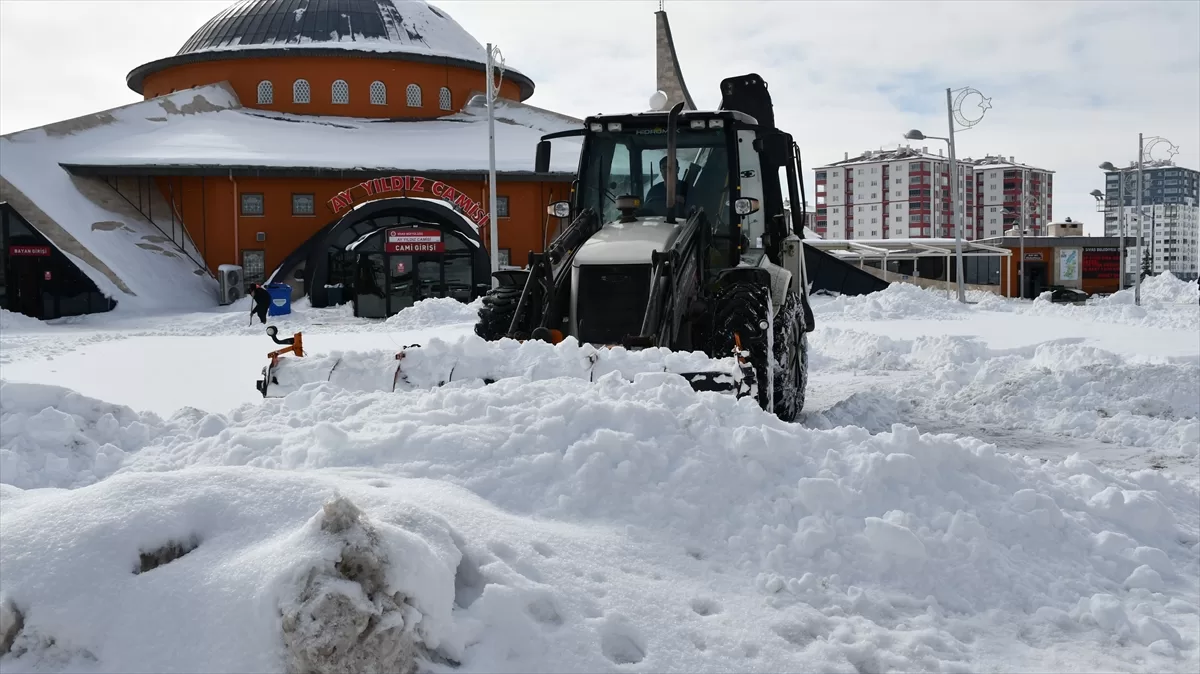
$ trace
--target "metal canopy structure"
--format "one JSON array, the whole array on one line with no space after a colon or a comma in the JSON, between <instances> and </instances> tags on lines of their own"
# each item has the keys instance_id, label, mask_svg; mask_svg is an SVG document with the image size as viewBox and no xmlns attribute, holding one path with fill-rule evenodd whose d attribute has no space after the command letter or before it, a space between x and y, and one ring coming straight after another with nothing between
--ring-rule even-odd
<instances>
[{"instance_id":1,"label":"metal canopy structure","mask_svg":"<svg viewBox=\"0 0 1200 674\"><path fill-rule=\"evenodd\" d=\"M846 260L856 259L860 268L864 267L865 260L881 261L881 271L887 271L887 262L895 260L915 260L921 258L939 257L947 259L946 276L947 292L950 292L949 271L950 258L955 255L956 240L952 238L934 238L906 239L896 238L892 239L804 239L806 245ZM1012 250L999 246L964 240L961 245L963 257L985 257L998 256L1004 258L1007 265L1011 265ZM1007 284L1007 273L1002 277Z\"/></svg>"}]
</instances>

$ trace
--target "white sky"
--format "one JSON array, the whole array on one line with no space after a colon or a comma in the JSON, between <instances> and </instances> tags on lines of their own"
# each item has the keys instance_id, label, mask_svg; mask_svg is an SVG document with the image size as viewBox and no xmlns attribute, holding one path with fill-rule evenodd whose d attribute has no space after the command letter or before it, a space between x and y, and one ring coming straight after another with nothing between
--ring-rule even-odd
<instances>
[{"instance_id":1,"label":"white sky","mask_svg":"<svg viewBox=\"0 0 1200 674\"><path fill-rule=\"evenodd\" d=\"M1117 2L962 0L956 2L747 0L669 0L666 4L688 87L701 108L719 104L718 82L726 76L757 72L768 82L775 102L777 123L796 137L804 157L809 203L815 203L811 168L868 150L895 147L909 127L946 136L945 88L974 87L992 99L993 107L975 129L957 136L959 156L1000 154L1055 171L1054 217L1083 221L1089 234L1103 230L1090 190L1103 186L1102 161L1122 164L1137 158L1137 133L1166 137L1181 149L1175 163L1200 170L1200 2L1192 0ZM172 55L206 20L232 3L228 0L0 0L0 133L10 133L139 100L125 85L125 74L144 62ZM654 0L590 1L443 0L432 3L446 10L481 42L498 43L509 64L533 78L538 88L530 103L577 116L645 109L654 87ZM935 152L943 141L922 142Z\"/></svg>"}]
</instances>

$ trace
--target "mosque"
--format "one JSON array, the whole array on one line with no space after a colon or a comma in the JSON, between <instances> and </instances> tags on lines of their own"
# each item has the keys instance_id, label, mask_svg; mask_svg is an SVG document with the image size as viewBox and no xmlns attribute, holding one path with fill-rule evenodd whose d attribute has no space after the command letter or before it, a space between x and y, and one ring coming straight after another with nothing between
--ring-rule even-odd
<instances>
[{"instance_id":1,"label":"mosque","mask_svg":"<svg viewBox=\"0 0 1200 674\"><path fill-rule=\"evenodd\" d=\"M486 49L445 11L422 0L240 0L199 28L174 55L139 65L125 81L144 101L0 137L0 253L4 265L0 306L42 319L113 310L192 310L232 303L258 282L286 283L317 307L353 301L356 315L382 318L429 296L472 300L491 286L491 246L498 247L501 266L524 266L530 251L542 251L560 224L545 207L567 197L577 166L578 144L561 142L548 172L534 173L536 144L542 135L582 126L582 120L529 105L536 84L517 67L499 69L495 109L496 203L489 201L489 141L486 104ZM498 219L498 241L487 240L491 213Z\"/></svg>"}]
</instances>

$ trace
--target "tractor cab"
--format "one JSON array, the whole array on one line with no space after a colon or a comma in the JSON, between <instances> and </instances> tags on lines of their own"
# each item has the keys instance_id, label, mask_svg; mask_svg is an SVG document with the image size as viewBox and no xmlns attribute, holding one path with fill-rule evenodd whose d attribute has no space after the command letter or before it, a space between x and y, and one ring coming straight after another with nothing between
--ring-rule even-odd
<instances>
[{"instance_id":1,"label":"tractor cab","mask_svg":"<svg viewBox=\"0 0 1200 674\"><path fill-rule=\"evenodd\" d=\"M635 242L657 243L656 249L664 252L687 219L702 211L707 223L706 240L711 270L737 266L745 252L764 235L762 167L755 140L764 134L753 117L736 110L679 112L674 140L674 187L672 203L668 203L672 160L668 136L668 112L594 116L585 120L584 128L544 136L538 148L539 171L549 164L550 139L583 135L583 147L570 201L550 204L549 213L568 220L589 209L595 213L602 230L581 248L575 262L587 265L586 248L614 248L606 243L624 242L615 253L603 255L609 262L649 264L649 250ZM623 231L635 223L652 231L630 236Z\"/></svg>"},{"instance_id":2,"label":"tractor cab","mask_svg":"<svg viewBox=\"0 0 1200 674\"><path fill-rule=\"evenodd\" d=\"M769 215L783 213L780 191L764 195L763 154L783 135L772 129L762 129L754 118L738 110L676 111L588 117L582 129L545 136L538 150L539 170L549 162L549 139L571 135L584 136L578 172L570 201L551 204L549 213L572 220L585 213L594 219L594 229L575 247L555 307L562 313L556 329L581 341L598 344L625 343L630 335L643 334L650 304L656 255L676 254L689 286L709 288L724 270L740 266L754 243L762 243ZM776 240L784 239L786 231L777 231ZM787 228L780 216L776 225Z\"/></svg>"}]
</instances>

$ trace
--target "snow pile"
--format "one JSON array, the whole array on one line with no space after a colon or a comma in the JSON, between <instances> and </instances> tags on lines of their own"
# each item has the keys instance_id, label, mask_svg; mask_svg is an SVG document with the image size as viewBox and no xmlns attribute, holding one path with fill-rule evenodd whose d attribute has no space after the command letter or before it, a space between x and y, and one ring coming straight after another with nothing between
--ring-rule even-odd
<instances>
[{"instance_id":1,"label":"snow pile","mask_svg":"<svg viewBox=\"0 0 1200 674\"><path fill-rule=\"evenodd\" d=\"M421 487L389 494L365 484L311 476L227 469L154 475L121 475L89 488L70 491L21 491L7 486L0 490L5 517L0 549L6 576L2 603L21 618L4 667L78 670L100 666L102 671L300 671L318 673L342 671L413 672L418 658L451 658L459 653L451 619L455 590L455 571L462 556L447 525L421 507Z\"/></svg>"},{"instance_id":2,"label":"snow pile","mask_svg":"<svg viewBox=\"0 0 1200 674\"><path fill-rule=\"evenodd\" d=\"M1140 292L1143 305L1156 305L1187 304L1195 307L1200 306L1200 286L1194 281L1183 281L1169 271L1142 279ZM1134 304L1135 290L1132 286L1106 297L1093 300L1098 304Z\"/></svg>"},{"instance_id":3,"label":"snow pile","mask_svg":"<svg viewBox=\"0 0 1200 674\"><path fill-rule=\"evenodd\" d=\"M891 319L958 319L963 317L969 309L948 296L944 289L929 289L906 283L893 283L883 290L860 296L841 295L831 299L820 296L812 296L812 306L818 317L818 323L821 317L833 319L870 320Z\"/></svg>"},{"instance_id":4,"label":"snow pile","mask_svg":"<svg viewBox=\"0 0 1200 674\"><path fill-rule=\"evenodd\" d=\"M424 391L360 394L321 382L239 413L216 435L175 434L133 455L117 476L72 493L3 491L5 594L24 615L20 665L91 653L107 672L127 668L277 671L294 652L291 616L335 623L331 643L390 627L407 636L391 641L459 663L458 671L597 671L632 662L654 672L708 669L858 671L997 668L1047 669L1047 647L1064 660L1086 658L1090 668L1188 671L1199 663L1195 567L1200 561L1196 489L1152 471L1121 475L1076 458L1047 462L1006 455L979 441L929 435L898 425L881 434L850 427L821 430L780 422L745 400L694 392L678 377L644 374L629 382L616 377L474 382ZM323 533L316 511L340 494L363 511L369 524L350 537ZM198 547L162 567L134 575L138 553L195 537ZM367 570L352 577L335 563L353 548Z\"/></svg>"},{"instance_id":5,"label":"snow pile","mask_svg":"<svg viewBox=\"0 0 1200 674\"><path fill-rule=\"evenodd\" d=\"M127 453L139 450L162 431L163 422L154 415L137 413L127 407L105 403L60 387L0 380L0 483L26 488L53 487L71 488L93 483L110 475L119 467Z\"/></svg>"},{"instance_id":6,"label":"snow pile","mask_svg":"<svg viewBox=\"0 0 1200 674\"><path fill-rule=\"evenodd\" d=\"M1090 346L1061 341L1008 350L990 349L980 338L955 336L928 336L909 340L829 327L810 334L810 363L814 370L840 372L881 371L911 371L920 375L884 384L817 414L810 414L810 425L856 424L880 432L894 423L922 419L921 425L968 433L973 428L1027 430L1112 443L1182 452L1194 457L1200 445L1200 363L1138 363Z\"/></svg>"},{"instance_id":7,"label":"snow pile","mask_svg":"<svg viewBox=\"0 0 1200 674\"><path fill-rule=\"evenodd\" d=\"M11 333L31 331L43 331L47 328L47 324L35 318L26 315L0 308L0 331L7 333Z\"/></svg>"},{"instance_id":8,"label":"snow pile","mask_svg":"<svg viewBox=\"0 0 1200 674\"><path fill-rule=\"evenodd\" d=\"M424 390L451 383L470 385L507 378L518 378L526 381L567 377L596 381L611 374L628 380L645 373L675 373L718 372L734 374L734 359L713 359L700 352L679 352L661 348L630 350L619 347L598 349L569 337L558 344L535 341L523 342L507 339L490 342L472 335L453 343L434 338L423 345L406 344L404 349L365 352L337 351L324 355L282 359L272 371L273 382L267 394L273 397L283 397L315 382L325 382L342 389L360 392Z\"/></svg>"},{"instance_id":9,"label":"snow pile","mask_svg":"<svg viewBox=\"0 0 1200 674\"><path fill-rule=\"evenodd\" d=\"M981 293L976 297L968 296L969 301L976 302L975 310L1007 313L1101 323L1128 325L1158 329L1200 332L1200 306L1197 302L1196 284L1174 280L1174 282L1160 281L1147 292L1144 283L1142 306L1134 305L1134 290L1130 288L1108 296L1091 298L1083 305L1049 302L1049 292L1032 301L1003 297L989 293Z\"/></svg>"},{"instance_id":10,"label":"snow pile","mask_svg":"<svg viewBox=\"0 0 1200 674\"><path fill-rule=\"evenodd\" d=\"M465 323L474 324L478 318L478 312L482 305L482 298L468 304L451 298L430 298L419 301L395 314L384 321L388 329L393 330L437 327Z\"/></svg>"}]
</instances>

